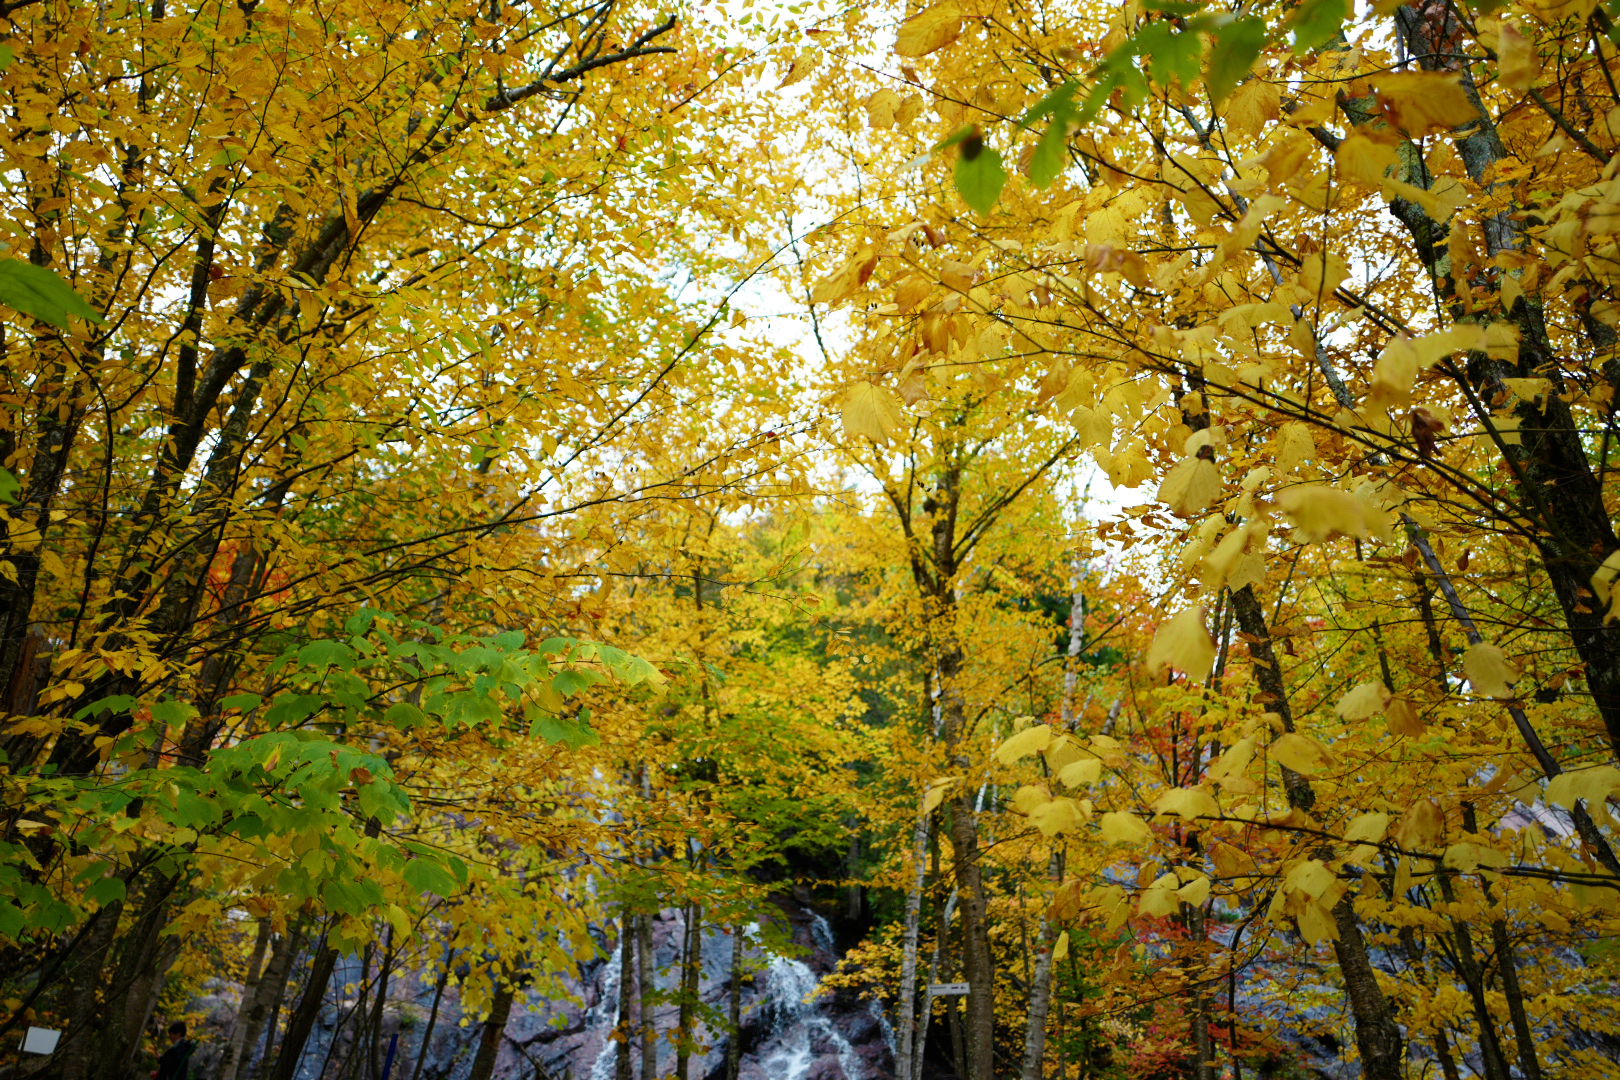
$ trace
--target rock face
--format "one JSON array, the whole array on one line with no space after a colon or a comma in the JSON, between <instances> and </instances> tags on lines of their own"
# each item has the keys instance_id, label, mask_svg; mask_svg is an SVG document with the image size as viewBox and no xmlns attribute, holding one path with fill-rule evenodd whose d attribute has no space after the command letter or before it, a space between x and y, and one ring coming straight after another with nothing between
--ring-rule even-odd
<instances>
[{"instance_id":1,"label":"rock face","mask_svg":"<svg viewBox=\"0 0 1620 1080\"><path fill-rule=\"evenodd\" d=\"M893 1071L892 1038L879 1001L835 994L806 1003L839 959L828 923L809 909L784 898L777 926L804 952L794 958L767 952L753 939L744 945L744 978L741 988L741 1080L889 1080ZM622 1006L616 943L610 931L595 933L602 955L582 962L576 978L546 992L532 991L514 1003L497 1059L493 1080L614 1080L618 1044L611 1039ZM458 1080L470 1070L482 1027L477 1017L463 1017L457 987L447 986L428 1046L422 1045L434 988L408 972L396 977L383 1020L379 1059L393 1042L395 1057L389 1080L411 1080L421 1054L420 1080ZM704 929L700 989L703 1005L688 1080L724 1080L729 1035L724 1024L729 1008L733 935L720 929ZM340 1001L327 1008L311 1037L298 1073L299 1080L367 1074L351 1065L354 1001ZM657 989L672 996L679 983L678 963L685 929L680 911L661 912L652 924ZM234 1012L233 987L211 985L208 1000L194 1002L192 1012L210 1011L195 1075L209 1078ZM676 1049L668 1036L677 1025L678 1006L664 1003L654 1010L659 1033L657 1075L673 1073ZM358 965L350 958L352 971L335 971L333 986L358 980ZM639 1038L629 1048L633 1076L642 1076Z\"/></svg>"}]
</instances>

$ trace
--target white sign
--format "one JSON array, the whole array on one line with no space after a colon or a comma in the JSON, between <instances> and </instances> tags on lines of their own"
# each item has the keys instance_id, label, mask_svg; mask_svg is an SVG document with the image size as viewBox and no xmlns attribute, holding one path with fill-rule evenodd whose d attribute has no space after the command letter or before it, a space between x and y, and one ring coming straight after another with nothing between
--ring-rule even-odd
<instances>
[{"instance_id":1,"label":"white sign","mask_svg":"<svg viewBox=\"0 0 1620 1080\"><path fill-rule=\"evenodd\" d=\"M46 1055L52 1054L55 1050L61 1035L61 1031L36 1027L28 1027L22 1047L22 1052Z\"/></svg>"},{"instance_id":2,"label":"white sign","mask_svg":"<svg viewBox=\"0 0 1620 1080\"><path fill-rule=\"evenodd\" d=\"M970 991L970 984L966 982L952 982L954 983L932 984L929 988L930 997L939 996L954 996L967 995Z\"/></svg>"}]
</instances>

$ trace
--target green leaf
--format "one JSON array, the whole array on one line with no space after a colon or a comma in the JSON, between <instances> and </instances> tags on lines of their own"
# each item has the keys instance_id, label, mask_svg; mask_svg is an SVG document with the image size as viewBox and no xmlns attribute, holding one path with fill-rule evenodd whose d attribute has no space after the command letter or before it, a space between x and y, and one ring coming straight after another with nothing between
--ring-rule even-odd
<instances>
[{"instance_id":1,"label":"green leaf","mask_svg":"<svg viewBox=\"0 0 1620 1080\"><path fill-rule=\"evenodd\" d=\"M8 470L0 468L0 500L9 503L16 503L16 496L21 486L20 481Z\"/></svg>"},{"instance_id":2,"label":"green leaf","mask_svg":"<svg viewBox=\"0 0 1620 1080\"><path fill-rule=\"evenodd\" d=\"M299 649L296 655L299 662L313 668L319 672L330 666L349 671L353 669L355 658L353 650L340 642L328 640L318 640L311 642Z\"/></svg>"},{"instance_id":3,"label":"green leaf","mask_svg":"<svg viewBox=\"0 0 1620 1080\"><path fill-rule=\"evenodd\" d=\"M1184 0L1143 0L1141 5L1145 10L1161 12L1171 16L1183 17L1190 16L1202 9L1202 4L1194 2L1184 2Z\"/></svg>"},{"instance_id":4,"label":"green leaf","mask_svg":"<svg viewBox=\"0 0 1620 1080\"><path fill-rule=\"evenodd\" d=\"M1069 117L1065 115L1055 118L1039 140L1031 159L1028 173L1030 181L1038 187L1046 187L1061 174L1067 162L1068 131Z\"/></svg>"},{"instance_id":5,"label":"green leaf","mask_svg":"<svg viewBox=\"0 0 1620 1080\"><path fill-rule=\"evenodd\" d=\"M531 722L529 734L531 738L540 738L551 744L561 744L575 750L600 743L600 738L588 725L588 718L583 711L580 720L540 713Z\"/></svg>"},{"instance_id":6,"label":"green leaf","mask_svg":"<svg viewBox=\"0 0 1620 1080\"><path fill-rule=\"evenodd\" d=\"M105 320L64 281L54 272L21 260L0 260L0 303L62 330L68 329L68 316L74 315L99 324Z\"/></svg>"},{"instance_id":7,"label":"green leaf","mask_svg":"<svg viewBox=\"0 0 1620 1080\"><path fill-rule=\"evenodd\" d=\"M992 148L983 145L982 139L963 142L954 173L955 184L964 201L982 216L989 214L994 207L1006 182L1006 175L1000 154Z\"/></svg>"},{"instance_id":8,"label":"green leaf","mask_svg":"<svg viewBox=\"0 0 1620 1080\"><path fill-rule=\"evenodd\" d=\"M1172 33L1171 24L1161 21L1149 24L1140 31L1137 37L1138 53L1148 61L1153 81L1160 86L1168 86L1173 78L1179 78L1184 87L1189 87L1201 70L1202 44L1198 33Z\"/></svg>"},{"instance_id":9,"label":"green leaf","mask_svg":"<svg viewBox=\"0 0 1620 1080\"><path fill-rule=\"evenodd\" d=\"M13 62L15 55L13 48L8 45L0 45L0 71L4 71Z\"/></svg>"},{"instance_id":10,"label":"green leaf","mask_svg":"<svg viewBox=\"0 0 1620 1080\"><path fill-rule=\"evenodd\" d=\"M126 883L118 877L109 875L99 878L86 889L84 895L86 900L94 903L99 907L104 907L113 902L124 900L127 894Z\"/></svg>"},{"instance_id":11,"label":"green leaf","mask_svg":"<svg viewBox=\"0 0 1620 1080\"><path fill-rule=\"evenodd\" d=\"M1305 0L1298 8L1292 21L1294 49L1297 54L1307 53L1332 40L1340 31L1349 14L1349 0Z\"/></svg>"},{"instance_id":12,"label":"green leaf","mask_svg":"<svg viewBox=\"0 0 1620 1080\"><path fill-rule=\"evenodd\" d=\"M155 703L151 706L151 712L153 719L161 723L168 724L184 723L198 715L197 709L188 703L173 701L163 701Z\"/></svg>"},{"instance_id":13,"label":"green leaf","mask_svg":"<svg viewBox=\"0 0 1620 1080\"><path fill-rule=\"evenodd\" d=\"M401 702L390 706L384 714L384 723L408 730L426 724L426 716L419 707L406 702Z\"/></svg>"},{"instance_id":14,"label":"green leaf","mask_svg":"<svg viewBox=\"0 0 1620 1080\"><path fill-rule=\"evenodd\" d=\"M406 864L403 875L410 886L420 892L429 892L444 898L448 898L454 895L458 887L455 878L444 868L434 861L420 858L412 860Z\"/></svg>"},{"instance_id":15,"label":"green leaf","mask_svg":"<svg viewBox=\"0 0 1620 1080\"><path fill-rule=\"evenodd\" d=\"M933 147L935 151L943 150L955 146L980 135L977 125L969 123L959 128Z\"/></svg>"},{"instance_id":16,"label":"green leaf","mask_svg":"<svg viewBox=\"0 0 1620 1080\"><path fill-rule=\"evenodd\" d=\"M74 713L74 719L79 720L104 712L118 713L132 709L137 703L137 698L129 695L113 695L88 704Z\"/></svg>"},{"instance_id":17,"label":"green leaf","mask_svg":"<svg viewBox=\"0 0 1620 1080\"><path fill-rule=\"evenodd\" d=\"M222 698L218 703L221 710L236 709L246 712L259 707L262 703L262 699L259 695L250 693L239 693Z\"/></svg>"},{"instance_id":18,"label":"green leaf","mask_svg":"<svg viewBox=\"0 0 1620 1080\"><path fill-rule=\"evenodd\" d=\"M1244 17L1222 26L1213 33L1214 40L1207 69L1204 76L1205 85L1211 99L1217 105L1225 99L1251 69L1265 44L1266 30L1264 21L1254 17Z\"/></svg>"}]
</instances>

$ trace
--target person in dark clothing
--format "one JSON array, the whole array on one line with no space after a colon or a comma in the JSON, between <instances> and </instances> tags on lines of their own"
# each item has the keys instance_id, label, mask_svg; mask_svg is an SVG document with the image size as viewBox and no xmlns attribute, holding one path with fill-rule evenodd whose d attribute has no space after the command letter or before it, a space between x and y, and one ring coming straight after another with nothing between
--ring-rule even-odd
<instances>
[{"instance_id":1,"label":"person in dark clothing","mask_svg":"<svg viewBox=\"0 0 1620 1080\"><path fill-rule=\"evenodd\" d=\"M189 1080L189 1060L196 1047L196 1043L186 1038L187 1027L184 1021L177 1020L169 1026L170 1047L159 1057L158 1066L152 1075L155 1080Z\"/></svg>"}]
</instances>

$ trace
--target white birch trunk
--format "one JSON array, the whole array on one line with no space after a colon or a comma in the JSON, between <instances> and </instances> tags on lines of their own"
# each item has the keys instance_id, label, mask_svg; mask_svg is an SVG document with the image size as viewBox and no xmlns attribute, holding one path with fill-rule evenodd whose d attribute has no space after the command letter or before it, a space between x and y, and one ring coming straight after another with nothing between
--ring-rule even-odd
<instances>
[{"instance_id":1,"label":"white birch trunk","mask_svg":"<svg viewBox=\"0 0 1620 1080\"><path fill-rule=\"evenodd\" d=\"M913 886L907 893L905 932L901 973L899 1026L900 1044L896 1064L896 1080L913 1080L911 1064L916 1015L916 974L921 901L926 871L926 852L929 812L925 807L927 795L925 791L914 836L913 852L915 867Z\"/></svg>"}]
</instances>

